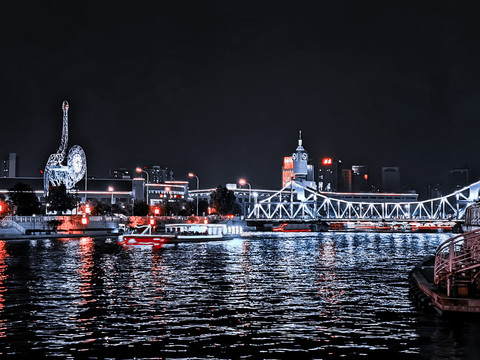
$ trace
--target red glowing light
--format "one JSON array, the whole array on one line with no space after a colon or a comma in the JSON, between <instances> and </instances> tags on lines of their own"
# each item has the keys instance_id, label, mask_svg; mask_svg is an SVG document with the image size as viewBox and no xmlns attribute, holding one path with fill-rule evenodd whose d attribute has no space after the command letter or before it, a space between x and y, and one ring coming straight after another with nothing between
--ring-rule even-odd
<instances>
[{"instance_id":1,"label":"red glowing light","mask_svg":"<svg viewBox=\"0 0 480 360\"><path fill-rule=\"evenodd\" d=\"M193 178L195 175L192 173L188 173L188 177Z\"/></svg>"},{"instance_id":2,"label":"red glowing light","mask_svg":"<svg viewBox=\"0 0 480 360\"><path fill-rule=\"evenodd\" d=\"M91 209L89 205L87 204L85 207L85 212L86 214L90 214L91 213Z\"/></svg>"},{"instance_id":3,"label":"red glowing light","mask_svg":"<svg viewBox=\"0 0 480 360\"><path fill-rule=\"evenodd\" d=\"M205 219L204 222L204 224L208 224L208 219Z\"/></svg>"},{"instance_id":4,"label":"red glowing light","mask_svg":"<svg viewBox=\"0 0 480 360\"><path fill-rule=\"evenodd\" d=\"M0 204L0 212L4 211L3 210L3 206L4 205Z\"/></svg>"},{"instance_id":5,"label":"red glowing light","mask_svg":"<svg viewBox=\"0 0 480 360\"><path fill-rule=\"evenodd\" d=\"M139 167L137 167L136 170L137 173L141 173L143 170Z\"/></svg>"},{"instance_id":6,"label":"red glowing light","mask_svg":"<svg viewBox=\"0 0 480 360\"><path fill-rule=\"evenodd\" d=\"M246 179L242 178L243 179L239 179L239 184L243 186L247 184L247 183Z\"/></svg>"},{"instance_id":7,"label":"red glowing light","mask_svg":"<svg viewBox=\"0 0 480 360\"><path fill-rule=\"evenodd\" d=\"M160 214L160 210L157 206L155 209L154 207L154 213L155 215L159 215Z\"/></svg>"},{"instance_id":8,"label":"red glowing light","mask_svg":"<svg viewBox=\"0 0 480 360\"><path fill-rule=\"evenodd\" d=\"M364 174L364 179L367 180L368 180L368 174Z\"/></svg>"},{"instance_id":9,"label":"red glowing light","mask_svg":"<svg viewBox=\"0 0 480 360\"><path fill-rule=\"evenodd\" d=\"M295 167L294 166L293 160L291 156L287 156L289 157L284 157L284 166L283 164L284 170L291 170Z\"/></svg>"},{"instance_id":10,"label":"red glowing light","mask_svg":"<svg viewBox=\"0 0 480 360\"><path fill-rule=\"evenodd\" d=\"M83 216L81 220L82 225L86 225L90 222L89 221L88 217L84 216Z\"/></svg>"},{"instance_id":11,"label":"red glowing light","mask_svg":"<svg viewBox=\"0 0 480 360\"><path fill-rule=\"evenodd\" d=\"M322 165L331 165L332 163L332 159L330 158L323 158L322 161Z\"/></svg>"},{"instance_id":12,"label":"red glowing light","mask_svg":"<svg viewBox=\"0 0 480 360\"><path fill-rule=\"evenodd\" d=\"M155 219L154 218L150 218L149 223L152 227L153 226L155 225Z\"/></svg>"}]
</instances>

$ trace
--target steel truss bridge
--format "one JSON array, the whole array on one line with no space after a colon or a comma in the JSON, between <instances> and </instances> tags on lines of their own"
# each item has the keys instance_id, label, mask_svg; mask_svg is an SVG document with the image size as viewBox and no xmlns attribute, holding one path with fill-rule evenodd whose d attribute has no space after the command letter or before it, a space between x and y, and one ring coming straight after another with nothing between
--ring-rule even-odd
<instances>
[{"instance_id":1,"label":"steel truss bridge","mask_svg":"<svg viewBox=\"0 0 480 360\"><path fill-rule=\"evenodd\" d=\"M395 220L399 221L420 220L460 220L464 219L466 208L479 200L480 181L445 196L424 201L406 202L363 202L349 201L328 196L305 186L301 183L292 181L279 191L260 201L256 201L251 205L247 214L247 220L263 221L268 222L308 221L335 220Z\"/></svg>"}]
</instances>

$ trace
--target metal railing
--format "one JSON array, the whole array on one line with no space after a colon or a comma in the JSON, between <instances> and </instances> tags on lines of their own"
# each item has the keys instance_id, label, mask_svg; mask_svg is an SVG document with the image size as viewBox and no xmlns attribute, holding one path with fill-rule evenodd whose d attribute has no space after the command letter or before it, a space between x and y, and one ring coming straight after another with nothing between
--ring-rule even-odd
<instances>
[{"instance_id":1,"label":"metal railing","mask_svg":"<svg viewBox=\"0 0 480 360\"><path fill-rule=\"evenodd\" d=\"M478 270L480 267L480 228L472 231L450 238L439 245L436 251L434 270L434 283L438 285L443 282L446 282L447 297L451 295L452 288L460 283L468 285L474 283L480 273Z\"/></svg>"},{"instance_id":2,"label":"metal railing","mask_svg":"<svg viewBox=\"0 0 480 360\"><path fill-rule=\"evenodd\" d=\"M11 219L6 218L2 220L0 220L0 228L12 228L17 230L20 234L24 234L26 233L26 229L21 226L16 222Z\"/></svg>"}]
</instances>

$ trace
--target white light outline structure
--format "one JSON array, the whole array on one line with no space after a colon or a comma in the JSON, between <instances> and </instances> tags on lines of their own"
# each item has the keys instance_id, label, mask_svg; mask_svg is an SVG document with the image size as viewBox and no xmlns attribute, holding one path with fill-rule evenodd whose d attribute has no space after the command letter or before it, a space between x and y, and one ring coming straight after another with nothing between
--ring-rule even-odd
<instances>
[{"instance_id":1,"label":"white light outline structure","mask_svg":"<svg viewBox=\"0 0 480 360\"><path fill-rule=\"evenodd\" d=\"M280 221L297 220L312 221L324 219L359 220L398 220L402 221L415 220L460 220L464 218L467 207L477 202L479 198L480 181L472 184L445 196L422 201L406 202L358 202L339 199L322 194L293 180L283 188L267 198L255 204L253 209L247 214L247 219L251 220L268 221L275 220ZM305 199L300 201L296 199L296 189L304 190Z\"/></svg>"},{"instance_id":2,"label":"white light outline structure","mask_svg":"<svg viewBox=\"0 0 480 360\"><path fill-rule=\"evenodd\" d=\"M80 146L75 145L70 148L67 156L68 138L68 115L69 105L67 101L63 101L62 105L63 117L63 121L61 143L56 153L51 154L48 158L44 173L44 195L48 197L50 184L57 186L64 184L67 190L72 189L78 181L79 181L85 176L86 179L86 158L84 150ZM67 166L64 165L65 158L67 158Z\"/></svg>"}]
</instances>

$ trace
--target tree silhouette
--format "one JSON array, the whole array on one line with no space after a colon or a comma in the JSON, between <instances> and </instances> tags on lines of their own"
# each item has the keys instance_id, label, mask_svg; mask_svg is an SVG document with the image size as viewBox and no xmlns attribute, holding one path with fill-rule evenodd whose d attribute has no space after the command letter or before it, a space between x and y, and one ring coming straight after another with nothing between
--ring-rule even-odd
<instances>
[{"instance_id":1,"label":"tree silhouette","mask_svg":"<svg viewBox=\"0 0 480 360\"><path fill-rule=\"evenodd\" d=\"M210 206L214 208L217 213L223 215L232 214L238 211L238 206L236 203L236 198L232 190L228 190L225 186L219 185L216 190L211 193L210 198Z\"/></svg>"},{"instance_id":2,"label":"tree silhouette","mask_svg":"<svg viewBox=\"0 0 480 360\"><path fill-rule=\"evenodd\" d=\"M39 201L32 188L28 184L20 183L16 183L9 191L8 196L13 205L16 207L16 214L26 216L39 213L41 205Z\"/></svg>"},{"instance_id":3,"label":"tree silhouette","mask_svg":"<svg viewBox=\"0 0 480 360\"><path fill-rule=\"evenodd\" d=\"M75 208L76 206L76 202L75 198L72 194L68 193L64 184L59 185L61 186L56 187L52 187L47 198L47 200L50 204L49 208L50 210L62 213Z\"/></svg>"}]
</instances>

